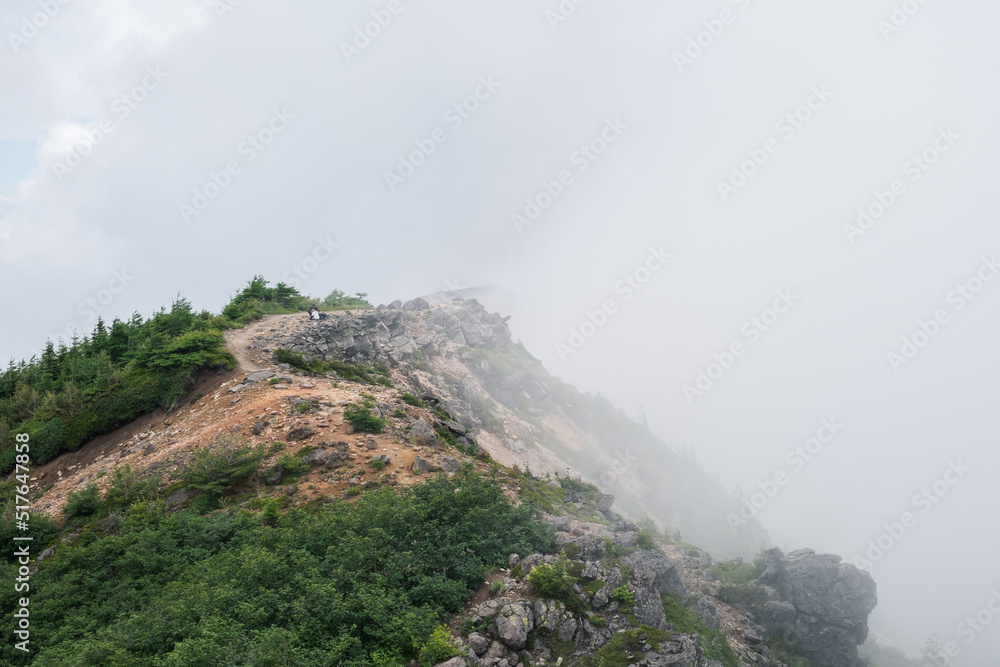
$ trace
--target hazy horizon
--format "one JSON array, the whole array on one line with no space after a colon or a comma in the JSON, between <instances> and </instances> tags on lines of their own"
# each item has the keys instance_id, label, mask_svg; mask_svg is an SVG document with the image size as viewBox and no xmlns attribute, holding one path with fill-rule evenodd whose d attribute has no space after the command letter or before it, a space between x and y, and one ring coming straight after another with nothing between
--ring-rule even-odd
<instances>
[{"instance_id":1,"label":"hazy horizon","mask_svg":"<svg viewBox=\"0 0 1000 667\"><path fill-rule=\"evenodd\" d=\"M834 553L871 568L880 599L870 627L913 652L935 631L956 645L953 665L987 665L1000 651L1000 621L987 606L1000 585L995 569L998 454L995 413L1000 391L988 378L1000 361L993 339L1000 319L1000 236L990 178L997 173L1000 49L992 35L1000 7L985 2L919 3L914 0L810 6L740 0L677 3L515 2L500 6L384 0L340 7L299 0L276 6L249 0L99 1L15 0L4 7L0 72L9 101L0 108L0 273L5 283L0 354L18 359L39 352L47 337L90 332L97 318L147 316L182 293L198 309L218 310L256 273L322 298L334 287L379 303L479 285L500 286L484 305L509 309L511 330L550 371L586 391L599 392L637 418L641 406L653 431L672 447L687 445L727 491L742 490L778 547Z\"/></svg>"}]
</instances>

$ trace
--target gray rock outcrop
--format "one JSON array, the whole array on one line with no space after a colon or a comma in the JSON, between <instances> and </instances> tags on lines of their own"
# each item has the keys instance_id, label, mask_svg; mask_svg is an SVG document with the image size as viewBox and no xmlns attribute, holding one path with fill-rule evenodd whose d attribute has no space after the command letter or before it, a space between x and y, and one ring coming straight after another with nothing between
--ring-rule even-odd
<instances>
[{"instance_id":1,"label":"gray rock outcrop","mask_svg":"<svg viewBox=\"0 0 1000 667\"><path fill-rule=\"evenodd\" d=\"M781 600L764 603L759 618L770 631L782 631L804 655L825 666L832 667L861 667L856 647L864 642L868 633L867 618L877 603L876 584L870 575L851 564L843 563L840 556L816 553L808 548L784 554L776 547L765 552L765 571L757 581L775 588Z\"/></svg>"}]
</instances>

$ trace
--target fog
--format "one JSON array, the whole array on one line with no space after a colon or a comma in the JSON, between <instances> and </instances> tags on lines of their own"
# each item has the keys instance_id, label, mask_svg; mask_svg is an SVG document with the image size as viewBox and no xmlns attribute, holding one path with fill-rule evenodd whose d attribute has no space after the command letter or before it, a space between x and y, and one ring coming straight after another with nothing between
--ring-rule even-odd
<instances>
[{"instance_id":1,"label":"fog","mask_svg":"<svg viewBox=\"0 0 1000 667\"><path fill-rule=\"evenodd\" d=\"M31 357L47 338L90 332L96 320L151 313L181 293L199 307L216 311L255 273L322 297L335 287L379 303L481 284L501 287L513 331L551 372L638 415L641 406L653 430L672 446L688 445L727 490L740 488L778 547L835 553L869 568L879 587L870 627L913 652L934 631L955 644L954 665L988 665L1000 651L1000 618L985 608L1000 584L996 563L1000 426L997 422L1000 228L996 222L1000 51L995 35L1000 6L980 0L961 2L631 2L511 0L503 3L210 0L10 0L4 4L0 53L0 303L3 357Z\"/></svg>"}]
</instances>

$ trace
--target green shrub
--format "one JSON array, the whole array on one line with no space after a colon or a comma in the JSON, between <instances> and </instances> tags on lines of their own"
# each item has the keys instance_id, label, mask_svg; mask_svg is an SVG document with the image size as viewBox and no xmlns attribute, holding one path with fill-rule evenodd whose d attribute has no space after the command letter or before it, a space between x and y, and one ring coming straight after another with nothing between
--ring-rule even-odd
<instances>
[{"instance_id":1,"label":"green shrub","mask_svg":"<svg viewBox=\"0 0 1000 667\"><path fill-rule=\"evenodd\" d=\"M609 597L613 600L626 607L633 606L635 603L634 593L624 585L613 590Z\"/></svg>"},{"instance_id":2,"label":"green shrub","mask_svg":"<svg viewBox=\"0 0 1000 667\"><path fill-rule=\"evenodd\" d=\"M449 446L454 447L458 446L457 440L452 432L448 428L435 425L434 430L438 437Z\"/></svg>"},{"instance_id":3,"label":"green shrub","mask_svg":"<svg viewBox=\"0 0 1000 667\"><path fill-rule=\"evenodd\" d=\"M387 421L373 414L369 407L353 404L344 409L344 417L351 425L355 432L360 432L377 434L382 432L387 424Z\"/></svg>"},{"instance_id":4,"label":"green shrub","mask_svg":"<svg viewBox=\"0 0 1000 667\"><path fill-rule=\"evenodd\" d=\"M274 353L275 359L280 363L287 363L291 367L311 374L322 375L333 373L341 379L369 384L390 385L391 372L384 365L364 366L352 364L334 359L326 361L314 356L308 362L302 352L277 348Z\"/></svg>"},{"instance_id":5,"label":"green shrub","mask_svg":"<svg viewBox=\"0 0 1000 667\"><path fill-rule=\"evenodd\" d=\"M279 520L281 516L280 510L281 506L281 501L276 498L271 498L264 501L261 514L262 519L264 523L271 526L275 526Z\"/></svg>"},{"instance_id":6,"label":"green shrub","mask_svg":"<svg viewBox=\"0 0 1000 667\"><path fill-rule=\"evenodd\" d=\"M210 498L217 499L234 486L248 479L258 468L264 457L263 447L253 448L235 448L199 449L194 452L195 460L178 477L186 488L199 491Z\"/></svg>"},{"instance_id":7,"label":"green shrub","mask_svg":"<svg viewBox=\"0 0 1000 667\"><path fill-rule=\"evenodd\" d=\"M387 465L385 461L380 459L373 459L370 463L371 467L378 470L384 469Z\"/></svg>"},{"instance_id":8,"label":"green shrub","mask_svg":"<svg viewBox=\"0 0 1000 667\"><path fill-rule=\"evenodd\" d=\"M112 475L112 480L105 499L109 507L127 508L136 502L144 500L151 500L155 498L160 485L161 475L156 473L148 474L145 478L140 471L132 469L130 465L126 464L115 469Z\"/></svg>"},{"instance_id":9,"label":"green shrub","mask_svg":"<svg viewBox=\"0 0 1000 667\"><path fill-rule=\"evenodd\" d=\"M412 406L420 408L425 408L426 404L422 400L416 396L410 393L403 393L401 396L401 400L405 403Z\"/></svg>"},{"instance_id":10,"label":"green shrub","mask_svg":"<svg viewBox=\"0 0 1000 667\"><path fill-rule=\"evenodd\" d=\"M765 638L765 644L772 652L776 658L789 667L815 667L815 663L807 658L798 654L794 647L780 635L770 634Z\"/></svg>"},{"instance_id":11,"label":"green shrub","mask_svg":"<svg viewBox=\"0 0 1000 667\"><path fill-rule=\"evenodd\" d=\"M576 560L579 554L580 550L579 544L572 542L567 542L563 548L563 552L569 560Z\"/></svg>"},{"instance_id":12,"label":"green shrub","mask_svg":"<svg viewBox=\"0 0 1000 667\"><path fill-rule=\"evenodd\" d=\"M40 356L15 364L12 360L0 375L0 475L10 472L14 465L14 443L10 433L27 433L30 437L32 461L39 464L51 460L63 452L76 450L84 443L98 436L109 433L139 417L160 408L169 410L194 386L200 373L211 368L232 368L236 360L226 349L220 329L228 328L226 322L206 312L195 315L188 300L177 298L169 311L162 309L147 321L137 314L126 321L115 319L109 327L100 317L92 333L74 339L70 346L46 343Z\"/></svg>"},{"instance_id":13,"label":"green shrub","mask_svg":"<svg viewBox=\"0 0 1000 667\"><path fill-rule=\"evenodd\" d=\"M614 542L609 538L604 538L605 554L605 558L612 562L612 563L623 556L634 550L635 549L629 549L621 545Z\"/></svg>"},{"instance_id":14,"label":"green shrub","mask_svg":"<svg viewBox=\"0 0 1000 667\"><path fill-rule=\"evenodd\" d=\"M725 561L715 564L710 571L711 575L720 582L726 584L749 584L763 573L764 569L763 554L759 553L751 564L740 559Z\"/></svg>"},{"instance_id":15,"label":"green shrub","mask_svg":"<svg viewBox=\"0 0 1000 667\"><path fill-rule=\"evenodd\" d=\"M686 608L677 596L670 594L663 594L661 599L666 619L677 632L699 635L699 644L708 659L721 661L725 667L739 667L740 663L724 635L717 630L709 630L701 620L694 609Z\"/></svg>"},{"instance_id":16,"label":"green shrub","mask_svg":"<svg viewBox=\"0 0 1000 667\"><path fill-rule=\"evenodd\" d=\"M308 470L308 466L302 462L301 458L286 452L281 455L277 461L269 470L272 472L276 471L279 472L282 484L287 484L295 478L302 475Z\"/></svg>"},{"instance_id":17,"label":"green shrub","mask_svg":"<svg viewBox=\"0 0 1000 667\"><path fill-rule=\"evenodd\" d=\"M82 490L69 494L64 510L67 517L74 518L87 518L96 514L101 507L102 503L99 489L95 483L90 483Z\"/></svg>"},{"instance_id":18,"label":"green shrub","mask_svg":"<svg viewBox=\"0 0 1000 667\"><path fill-rule=\"evenodd\" d=\"M534 590L543 598L566 599L573 593L572 587L577 581L566 570L566 563L565 559L561 559L552 565L543 562L532 568L528 575L528 580Z\"/></svg>"},{"instance_id":19,"label":"green shrub","mask_svg":"<svg viewBox=\"0 0 1000 667\"><path fill-rule=\"evenodd\" d=\"M18 547L23 547L25 542L20 540L15 541L15 537L31 537L31 553L40 553L51 540L59 533L59 529L53 520L41 512L33 512L30 517L27 530L21 530L15 518L14 509L15 495L6 493L4 487L7 483L0 482L0 497L9 498L11 502L6 516L0 520L0 563L5 562L16 563L18 558L15 552ZM12 477L11 482L15 481Z\"/></svg>"},{"instance_id":20,"label":"green shrub","mask_svg":"<svg viewBox=\"0 0 1000 667\"><path fill-rule=\"evenodd\" d=\"M398 409L395 409L391 415L395 418L405 418L407 417L406 413L402 410Z\"/></svg>"},{"instance_id":21,"label":"green shrub","mask_svg":"<svg viewBox=\"0 0 1000 667\"><path fill-rule=\"evenodd\" d=\"M722 601L749 611L755 611L768 600L767 594L763 587L755 584L720 584L717 597Z\"/></svg>"},{"instance_id":22,"label":"green shrub","mask_svg":"<svg viewBox=\"0 0 1000 667\"><path fill-rule=\"evenodd\" d=\"M431 634L429 638L420 651L419 660L421 667L432 667L437 664L448 660L458 655L458 653L453 643L451 633L447 625L441 624Z\"/></svg>"},{"instance_id":23,"label":"green shrub","mask_svg":"<svg viewBox=\"0 0 1000 667\"><path fill-rule=\"evenodd\" d=\"M656 543L654 539L654 535L649 531L644 529L639 529L637 536L637 546L642 549L652 550L656 548Z\"/></svg>"},{"instance_id":24,"label":"green shrub","mask_svg":"<svg viewBox=\"0 0 1000 667\"><path fill-rule=\"evenodd\" d=\"M443 617L460 611L489 572L505 566L509 553L534 553L551 548L552 532L529 508L509 503L500 485L470 472L450 479L441 476L398 492L388 488L369 491L355 502L288 510L282 517L275 517L280 499L266 499L260 514L220 512L201 516L187 509L164 514L161 502L138 501L117 535L88 531L32 573L32 645L38 651L25 660L9 641L0 643L0 665L202 665L207 664L399 667L418 657ZM11 585L0 590L0 604L13 609L18 595ZM0 633L13 637L17 619L8 614L0 617ZM18 565L0 562L0 576L13 582Z\"/></svg>"},{"instance_id":25,"label":"green shrub","mask_svg":"<svg viewBox=\"0 0 1000 667\"><path fill-rule=\"evenodd\" d=\"M672 640L672 633L656 629L642 624L639 629L632 629L616 634L612 639L593 655L584 656L578 664L582 667L626 667L640 660L635 656L645 655L643 648L647 643L655 650L659 650L661 642ZM645 635L645 639L640 639L641 635Z\"/></svg>"},{"instance_id":26,"label":"green shrub","mask_svg":"<svg viewBox=\"0 0 1000 667\"><path fill-rule=\"evenodd\" d=\"M599 488L593 484L580 479L575 479L568 477L560 477L558 480L559 484L565 489L580 493L599 493Z\"/></svg>"},{"instance_id":27,"label":"green shrub","mask_svg":"<svg viewBox=\"0 0 1000 667\"><path fill-rule=\"evenodd\" d=\"M328 296L324 298L323 303L327 310L367 309L372 308L372 304L366 300L367 293L358 293L354 296L346 296L345 293L338 289L334 289Z\"/></svg>"}]
</instances>

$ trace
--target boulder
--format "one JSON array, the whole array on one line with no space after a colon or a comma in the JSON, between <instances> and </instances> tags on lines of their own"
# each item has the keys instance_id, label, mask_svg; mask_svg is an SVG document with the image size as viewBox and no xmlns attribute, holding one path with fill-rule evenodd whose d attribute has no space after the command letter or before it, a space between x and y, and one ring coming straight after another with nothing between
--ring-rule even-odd
<instances>
[{"instance_id":1,"label":"boulder","mask_svg":"<svg viewBox=\"0 0 1000 667\"><path fill-rule=\"evenodd\" d=\"M434 470L434 466L427 460L420 456L416 456L411 467L414 472L419 473L426 473Z\"/></svg>"},{"instance_id":2,"label":"boulder","mask_svg":"<svg viewBox=\"0 0 1000 667\"><path fill-rule=\"evenodd\" d=\"M599 494L596 501L596 507L599 512L607 512L611 509L615 501L615 496L611 494Z\"/></svg>"},{"instance_id":3,"label":"boulder","mask_svg":"<svg viewBox=\"0 0 1000 667\"><path fill-rule=\"evenodd\" d=\"M644 665L651 667L693 667L700 664L701 652L697 644L697 635L675 634L673 641L662 642L659 650L646 653Z\"/></svg>"},{"instance_id":4,"label":"boulder","mask_svg":"<svg viewBox=\"0 0 1000 667\"><path fill-rule=\"evenodd\" d=\"M402 310L407 311L415 310L420 311L428 310L430 307L429 303L423 298L419 297L409 301L402 305Z\"/></svg>"},{"instance_id":5,"label":"boulder","mask_svg":"<svg viewBox=\"0 0 1000 667\"><path fill-rule=\"evenodd\" d=\"M533 627L533 615L531 607L525 601L505 604L500 610L495 620L496 635L503 644L511 649L518 650L524 647L529 633Z\"/></svg>"},{"instance_id":6,"label":"boulder","mask_svg":"<svg viewBox=\"0 0 1000 667\"><path fill-rule=\"evenodd\" d=\"M840 556L816 553L809 548L783 555L780 549L775 548L765 552L765 571L757 581L775 588L783 603L791 605L795 613L794 621L790 623L791 611L788 606L767 603L761 619L771 631L783 627L787 636L802 654L820 664L830 667L861 667L856 647L865 641L868 633L867 618L877 603L876 584L870 575L851 564L843 563Z\"/></svg>"},{"instance_id":7,"label":"boulder","mask_svg":"<svg viewBox=\"0 0 1000 667\"><path fill-rule=\"evenodd\" d=\"M446 456L441 458L441 468L446 472L458 472L461 467L461 463L458 459L451 457Z\"/></svg>"},{"instance_id":8,"label":"boulder","mask_svg":"<svg viewBox=\"0 0 1000 667\"><path fill-rule=\"evenodd\" d=\"M468 640L471 650L475 652L477 655L482 656L488 650L490 643L487 637L479 633L474 632L468 636Z\"/></svg>"},{"instance_id":9,"label":"boulder","mask_svg":"<svg viewBox=\"0 0 1000 667\"><path fill-rule=\"evenodd\" d=\"M547 600L539 599L535 601L533 609L534 613L533 617L535 628L544 628L550 631L556 631L563 623L572 618L572 614L567 611L564 603L554 600Z\"/></svg>"},{"instance_id":10,"label":"boulder","mask_svg":"<svg viewBox=\"0 0 1000 667\"><path fill-rule=\"evenodd\" d=\"M422 419L415 418L410 421L410 435L420 444L433 444L437 442L436 434L428 423Z\"/></svg>"},{"instance_id":11,"label":"boulder","mask_svg":"<svg viewBox=\"0 0 1000 667\"><path fill-rule=\"evenodd\" d=\"M791 603L780 601L768 601L763 604L760 610L757 614L757 618L768 628L776 629L780 627L790 628L793 624L797 613L795 608Z\"/></svg>"},{"instance_id":12,"label":"boulder","mask_svg":"<svg viewBox=\"0 0 1000 667\"><path fill-rule=\"evenodd\" d=\"M309 466L322 465L326 464L331 455L330 451L324 448L318 448L311 451L301 458L302 463Z\"/></svg>"},{"instance_id":13,"label":"boulder","mask_svg":"<svg viewBox=\"0 0 1000 667\"><path fill-rule=\"evenodd\" d=\"M627 531L629 532L621 532L615 533L612 539L613 543L627 548L635 547L637 544L637 540L638 536L636 532Z\"/></svg>"},{"instance_id":14,"label":"boulder","mask_svg":"<svg viewBox=\"0 0 1000 667\"><path fill-rule=\"evenodd\" d=\"M463 658L459 657L454 657L447 661L435 664L435 667L466 667L466 662Z\"/></svg>"},{"instance_id":15,"label":"boulder","mask_svg":"<svg viewBox=\"0 0 1000 667\"><path fill-rule=\"evenodd\" d=\"M446 422L446 426L452 433L456 435L461 436L467 435L468 431L464 426L457 422L453 420Z\"/></svg>"},{"instance_id":16,"label":"boulder","mask_svg":"<svg viewBox=\"0 0 1000 667\"><path fill-rule=\"evenodd\" d=\"M668 557L662 553L648 550L639 550L624 557L622 561L631 568L633 579L642 587L648 588L659 594L667 593L675 595L685 604L690 594L683 581L683 567L680 561Z\"/></svg>"},{"instance_id":17,"label":"boulder","mask_svg":"<svg viewBox=\"0 0 1000 667\"><path fill-rule=\"evenodd\" d=\"M633 592L635 603L631 611L635 616L639 624L647 625L661 630L668 628L660 594L652 589L644 587L640 587Z\"/></svg>"},{"instance_id":18,"label":"boulder","mask_svg":"<svg viewBox=\"0 0 1000 667\"><path fill-rule=\"evenodd\" d=\"M493 641L487 651L481 658L481 664L485 667L495 667L502 661L507 662L505 657L508 652L505 646L500 641Z\"/></svg>"},{"instance_id":19,"label":"boulder","mask_svg":"<svg viewBox=\"0 0 1000 667\"><path fill-rule=\"evenodd\" d=\"M324 465L329 468L337 468L346 464L348 460L347 453L340 451L333 451L328 457Z\"/></svg>"},{"instance_id":20,"label":"boulder","mask_svg":"<svg viewBox=\"0 0 1000 667\"><path fill-rule=\"evenodd\" d=\"M293 429L286 435L286 439L290 442L293 442L305 440L315 435L315 431L310 426L302 426Z\"/></svg>"},{"instance_id":21,"label":"boulder","mask_svg":"<svg viewBox=\"0 0 1000 667\"><path fill-rule=\"evenodd\" d=\"M699 598L697 602L697 613L702 622L711 630L715 629L718 624L719 618L717 610L714 605L704 598Z\"/></svg>"}]
</instances>

